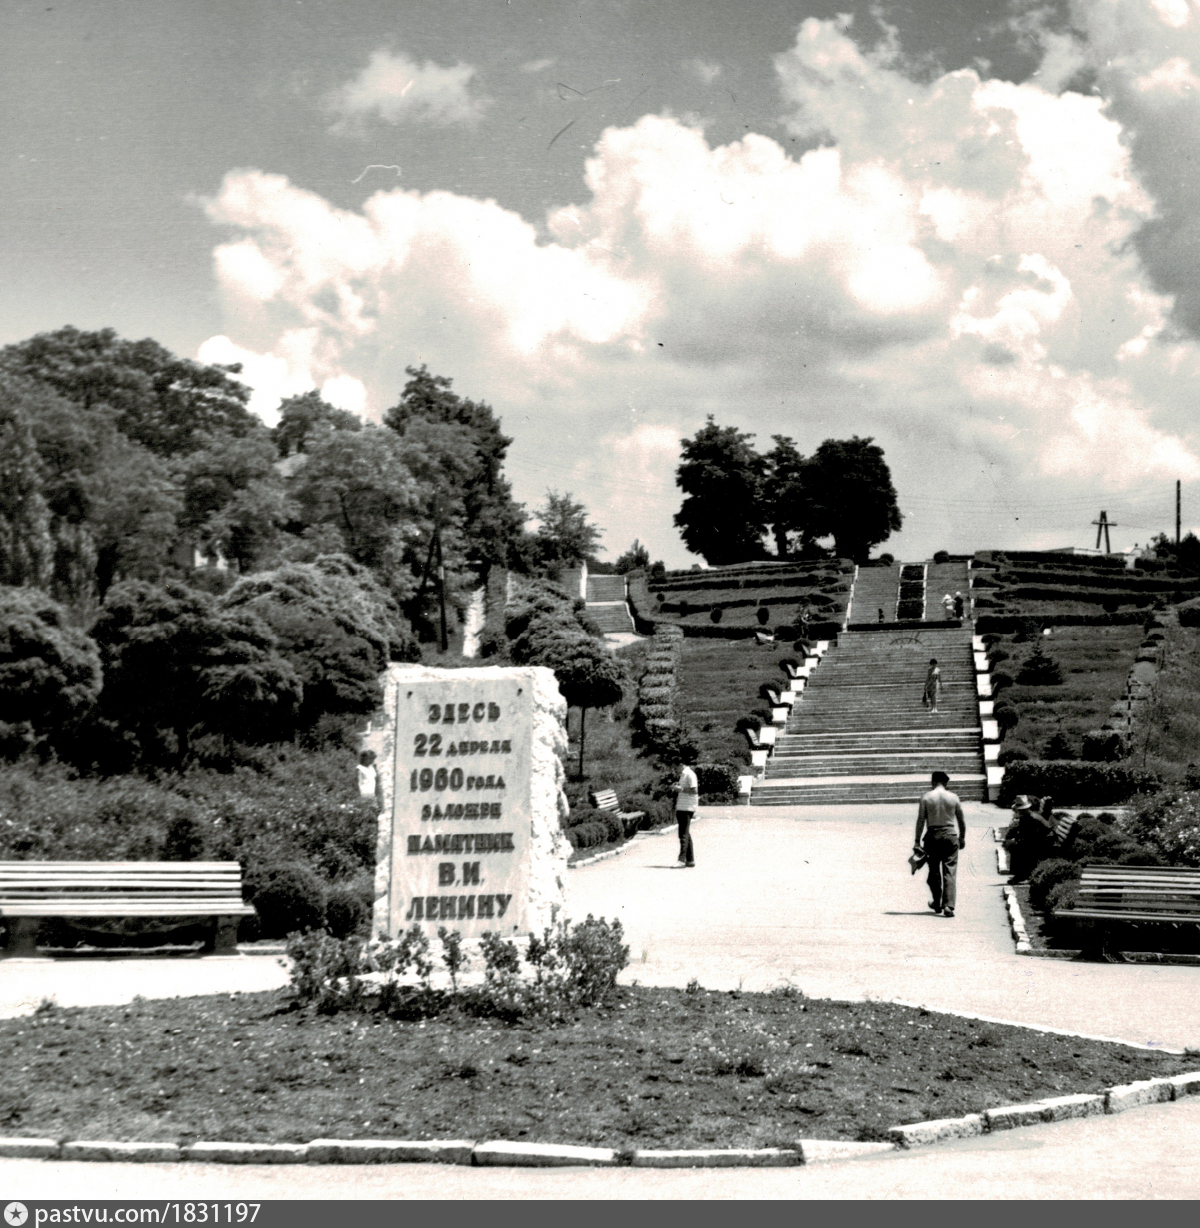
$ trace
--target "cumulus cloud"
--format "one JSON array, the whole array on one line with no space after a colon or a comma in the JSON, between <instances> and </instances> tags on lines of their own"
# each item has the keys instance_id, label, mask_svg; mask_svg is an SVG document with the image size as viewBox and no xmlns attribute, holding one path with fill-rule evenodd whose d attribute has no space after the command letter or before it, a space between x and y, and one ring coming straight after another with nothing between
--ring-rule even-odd
<instances>
[{"instance_id":1,"label":"cumulus cloud","mask_svg":"<svg viewBox=\"0 0 1200 1228\"><path fill-rule=\"evenodd\" d=\"M330 107L338 118L336 128L345 130L374 115L389 123L424 122L440 125L472 125L482 118L492 100L472 86L477 69L464 62L447 68L427 60L419 65L406 55L380 48L372 54L368 63L355 78L341 87L330 99Z\"/></svg>"},{"instance_id":2,"label":"cumulus cloud","mask_svg":"<svg viewBox=\"0 0 1200 1228\"><path fill-rule=\"evenodd\" d=\"M807 20L777 67L788 133L816 145L797 157L759 133L714 149L699 129L660 115L604 131L587 163L582 199L549 215L544 232L499 205L444 192L378 191L358 210L343 210L277 174L231 171L207 211L231 235L215 252L216 272L243 348L262 358L266 370L361 394L357 408L375 417L397 396L408 363L427 362L467 394L492 400L516 441L510 454L519 496L535 503L548 485L576 491L619 548L638 535L656 552L683 561L670 520L678 442L711 414L759 434L790 433L807 450L829 435L874 434L892 461L913 553L1005 543L994 509L1062 491L1062 506L1137 497L1152 484L1200 477L1187 388L1200 369L1196 346L1167 329L1174 303L1150 278L1132 242L1161 216L1121 121L1104 98L980 78L968 69L916 83L900 69L893 38L872 51L855 45L847 23ZM1184 76L1161 51L1125 67L1127 94L1191 107L1191 93L1171 92ZM1051 516L1040 539L1026 520L1016 541L1046 545L1076 535ZM1162 31L1191 30L1195 22L1171 25L1146 3L1144 17ZM1058 43L1056 73L1082 53ZM1176 84L1138 90L1139 77Z\"/></svg>"}]
</instances>

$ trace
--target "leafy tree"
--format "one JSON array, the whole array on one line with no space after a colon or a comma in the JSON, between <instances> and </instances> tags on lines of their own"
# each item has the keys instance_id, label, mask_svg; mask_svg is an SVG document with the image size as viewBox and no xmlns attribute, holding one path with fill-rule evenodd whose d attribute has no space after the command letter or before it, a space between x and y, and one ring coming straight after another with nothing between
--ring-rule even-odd
<instances>
[{"instance_id":1,"label":"leafy tree","mask_svg":"<svg viewBox=\"0 0 1200 1228\"><path fill-rule=\"evenodd\" d=\"M241 436L221 435L182 458L179 478L184 502L178 525L208 552L218 551L243 572L251 570L274 552L284 526L294 519L296 513L275 463L277 458L274 446L264 432Z\"/></svg>"},{"instance_id":2,"label":"leafy tree","mask_svg":"<svg viewBox=\"0 0 1200 1228\"><path fill-rule=\"evenodd\" d=\"M490 405L464 398L453 392L451 379L431 374L425 365L406 368L410 377L399 402L386 413L386 425L403 437L419 422L463 427L461 458L467 468L459 484L464 543L471 564L512 563L511 552L521 536L525 515L521 506L513 501L510 484L503 474L503 464L512 439L504 435Z\"/></svg>"},{"instance_id":3,"label":"leafy tree","mask_svg":"<svg viewBox=\"0 0 1200 1228\"><path fill-rule=\"evenodd\" d=\"M594 553L602 535L601 530L589 522L586 507L573 499L570 492L561 494L556 490L548 490L545 503L536 511L540 524L536 534L536 543L541 564L551 568L574 565Z\"/></svg>"},{"instance_id":4,"label":"leafy tree","mask_svg":"<svg viewBox=\"0 0 1200 1228\"><path fill-rule=\"evenodd\" d=\"M105 681L99 708L110 733L132 739L132 751L146 763L179 766L187 760L194 739L213 732L250 745L271 742L291 734L304 691L294 668L277 654L275 634L250 610L222 610L210 595L173 582L159 588L140 581L127 581L110 589L92 632L100 651Z\"/></svg>"},{"instance_id":5,"label":"leafy tree","mask_svg":"<svg viewBox=\"0 0 1200 1228\"><path fill-rule=\"evenodd\" d=\"M637 569L650 567L650 557L648 549L635 539L629 548L616 561L614 569L617 574L624 574Z\"/></svg>"},{"instance_id":6,"label":"leafy tree","mask_svg":"<svg viewBox=\"0 0 1200 1228\"><path fill-rule=\"evenodd\" d=\"M804 467L803 481L811 508L811 520L807 528L812 537L834 536L838 554L861 564L867 561L870 549L884 541L903 524L896 492L881 448L870 439L855 436L848 440L825 440Z\"/></svg>"},{"instance_id":7,"label":"leafy tree","mask_svg":"<svg viewBox=\"0 0 1200 1228\"><path fill-rule=\"evenodd\" d=\"M265 428L247 408L250 390L232 378L241 366L206 365L178 357L150 338L135 342L122 339L110 328L88 333L68 326L51 333L44 333L0 350L0 367L52 386L60 395L90 411L105 406L113 412L116 425L123 433L161 455L171 456L196 449L215 434L245 435Z\"/></svg>"},{"instance_id":8,"label":"leafy tree","mask_svg":"<svg viewBox=\"0 0 1200 1228\"><path fill-rule=\"evenodd\" d=\"M406 561L422 532L418 521L420 489L405 460L405 445L393 431L367 428L359 432L336 431L316 439L305 465L297 474L295 494L300 508L300 521L307 526L330 526L340 540L340 549L357 562L370 568L401 603L414 596L419 581Z\"/></svg>"},{"instance_id":9,"label":"leafy tree","mask_svg":"<svg viewBox=\"0 0 1200 1228\"><path fill-rule=\"evenodd\" d=\"M762 539L765 529L759 500L765 462L751 445L752 435L744 434L731 427L718 427L711 415L693 438L681 441L682 458L676 472L676 483L686 496L674 520L688 549L715 565L735 563L763 556Z\"/></svg>"},{"instance_id":10,"label":"leafy tree","mask_svg":"<svg viewBox=\"0 0 1200 1228\"><path fill-rule=\"evenodd\" d=\"M4 588L0 590L0 722L12 725L26 725L39 734L60 735L75 728L92 710L100 693L102 680L100 660L96 645L84 632L70 625L65 609L42 592L29 588Z\"/></svg>"},{"instance_id":11,"label":"leafy tree","mask_svg":"<svg viewBox=\"0 0 1200 1228\"><path fill-rule=\"evenodd\" d=\"M6 392L16 398L29 418L40 461L42 488L50 516L49 529L53 544L53 565L49 588L54 597L86 612L117 578L159 579L164 572L174 540L180 499L166 461L118 431L108 410L97 409L87 412L36 381L0 377Z\"/></svg>"},{"instance_id":12,"label":"leafy tree","mask_svg":"<svg viewBox=\"0 0 1200 1228\"><path fill-rule=\"evenodd\" d=\"M1187 532L1178 544L1164 534L1158 534L1152 541L1155 556L1187 574L1200 575L1200 539L1192 532Z\"/></svg>"},{"instance_id":13,"label":"leafy tree","mask_svg":"<svg viewBox=\"0 0 1200 1228\"><path fill-rule=\"evenodd\" d=\"M773 439L775 446L765 457L765 473L762 487L761 516L769 524L776 543L776 552L779 557L787 557L790 552L790 534L798 534L805 543L812 537L808 529L812 519L812 510L805 486L805 474L806 462L790 437L774 434Z\"/></svg>"},{"instance_id":14,"label":"leafy tree","mask_svg":"<svg viewBox=\"0 0 1200 1228\"><path fill-rule=\"evenodd\" d=\"M568 599L547 594L535 600L528 623L512 646L512 658L515 663L546 666L553 670L564 698L571 705L581 709L579 764L578 771L581 778L583 771L587 709L598 707L606 707L620 700L623 694L620 668L601 640L587 632L575 617Z\"/></svg>"},{"instance_id":15,"label":"leafy tree","mask_svg":"<svg viewBox=\"0 0 1200 1228\"><path fill-rule=\"evenodd\" d=\"M53 556L53 545L50 533L50 513L43 494L38 453L28 418L21 407L0 389L0 584L14 586L44 586L50 578Z\"/></svg>"},{"instance_id":16,"label":"leafy tree","mask_svg":"<svg viewBox=\"0 0 1200 1228\"><path fill-rule=\"evenodd\" d=\"M350 570L350 560L334 561L333 566L317 564L292 564L244 577L217 602L222 611L250 611L274 632L280 654L289 662L305 688L299 724L311 729L322 715L367 714L379 708L382 698L380 677L394 653L403 654L412 637L394 644L395 626L381 616L378 590L366 593Z\"/></svg>"},{"instance_id":17,"label":"leafy tree","mask_svg":"<svg viewBox=\"0 0 1200 1228\"><path fill-rule=\"evenodd\" d=\"M271 437L281 457L307 452L312 438L331 430L360 431L363 424L356 414L337 408L322 399L315 390L285 399L279 406L280 421L271 431Z\"/></svg>"}]
</instances>

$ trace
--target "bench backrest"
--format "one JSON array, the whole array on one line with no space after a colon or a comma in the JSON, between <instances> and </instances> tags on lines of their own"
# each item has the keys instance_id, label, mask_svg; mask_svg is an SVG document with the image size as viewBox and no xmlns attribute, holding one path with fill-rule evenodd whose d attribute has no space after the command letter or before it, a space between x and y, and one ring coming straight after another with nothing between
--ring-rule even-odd
<instances>
[{"instance_id":1,"label":"bench backrest","mask_svg":"<svg viewBox=\"0 0 1200 1228\"><path fill-rule=\"evenodd\" d=\"M223 902L242 906L242 877L239 862L21 862L0 862L0 911L12 906L56 903L63 900L130 900L142 902L165 901L211 905Z\"/></svg>"},{"instance_id":2,"label":"bench backrest","mask_svg":"<svg viewBox=\"0 0 1200 1228\"><path fill-rule=\"evenodd\" d=\"M618 800L614 790L604 790L594 791L589 795L591 803L597 809L606 810L618 808Z\"/></svg>"},{"instance_id":3,"label":"bench backrest","mask_svg":"<svg viewBox=\"0 0 1200 1228\"><path fill-rule=\"evenodd\" d=\"M1200 921L1200 870L1156 867L1092 866L1084 868L1079 887L1078 908L1117 913L1162 914L1194 916Z\"/></svg>"}]
</instances>

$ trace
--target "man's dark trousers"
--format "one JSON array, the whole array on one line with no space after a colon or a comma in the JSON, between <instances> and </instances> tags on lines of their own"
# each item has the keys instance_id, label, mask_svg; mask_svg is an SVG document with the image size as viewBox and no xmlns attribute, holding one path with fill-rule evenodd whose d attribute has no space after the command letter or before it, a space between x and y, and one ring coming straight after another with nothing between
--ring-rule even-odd
<instances>
[{"instance_id":1,"label":"man's dark trousers","mask_svg":"<svg viewBox=\"0 0 1200 1228\"><path fill-rule=\"evenodd\" d=\"M690 824L694 815L693 811L676 810L676 815L680 845L680 853L679 860L689 866L695 865L692 838L690 834Z\"/></svg>"},{"instance_id":2,"label":"man's dark trousers","mask_svg":"<svg viewBox=\"0 0 1200 1228\"><path fill-rule=\"evenodd\" d=\"M923 845L928 861L928 880L934 910L954 912L956 905L956 873L959 849L958 835L952 829L931 831L926 834Z\"/></svg>"}]
</instances>

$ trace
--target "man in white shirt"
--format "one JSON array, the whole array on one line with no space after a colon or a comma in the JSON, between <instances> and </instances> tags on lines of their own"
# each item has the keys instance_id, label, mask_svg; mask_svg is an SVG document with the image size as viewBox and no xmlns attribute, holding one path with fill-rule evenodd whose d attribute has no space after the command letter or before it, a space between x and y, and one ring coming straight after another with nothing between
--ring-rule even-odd
<instances>
[{"instance_id":1,"label":"man in white shirt","mask_svg":"<svg viewBox=\"0 0 1200 1228\"><path fill-rule=\"evenodd\" d=\"M685 763L681 765L681 773L677 786L676 815L680 845L679 861L684 867L695 868L693 841L690 832L690 825L698 805L698 780L695 772L689 764Z\"/></svg>"}]
</instances>

